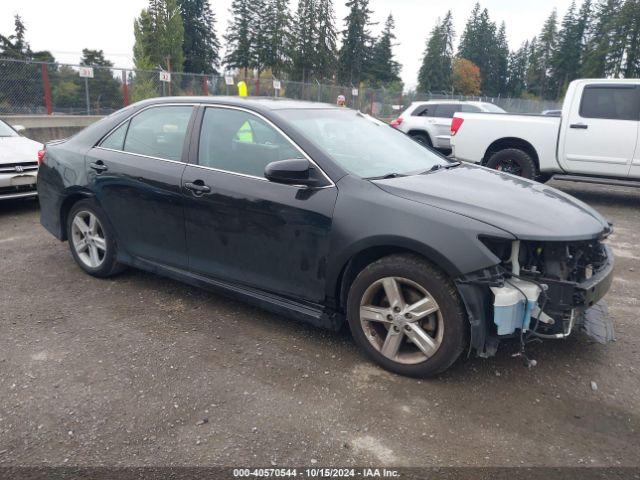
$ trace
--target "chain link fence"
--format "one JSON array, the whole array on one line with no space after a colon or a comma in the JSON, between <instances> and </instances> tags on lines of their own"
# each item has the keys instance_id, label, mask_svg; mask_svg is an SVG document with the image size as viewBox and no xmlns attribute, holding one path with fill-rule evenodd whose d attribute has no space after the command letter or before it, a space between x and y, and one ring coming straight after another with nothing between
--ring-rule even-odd
<instances>
[{"instance_id":1,"label":"chain link fence","mask_svg":"<svg viewBox=\"0 0 640 480\"><path fill-rule=\"evenodd\" d=\"M203 95L238 95L237 83L244 79L241 75L230 78L221 76L173 72L149 71L94 66L91 73L79 65L24 61L12 59L0 59L0 114L75 114L106 115L136 101L158 96ZM344 95L348 106L383 119L393 119L413 101L439 99L478 100L491 102L512 113L535 113L559 108L559 103L533 100L508 98L470 97L432 93L406 93L385 89L359 88L321 84L317 82L307 83L266 78L247 78L248 96L281 97L315 102L334 103L339 95Z\"/></svg>"}]
</instances>

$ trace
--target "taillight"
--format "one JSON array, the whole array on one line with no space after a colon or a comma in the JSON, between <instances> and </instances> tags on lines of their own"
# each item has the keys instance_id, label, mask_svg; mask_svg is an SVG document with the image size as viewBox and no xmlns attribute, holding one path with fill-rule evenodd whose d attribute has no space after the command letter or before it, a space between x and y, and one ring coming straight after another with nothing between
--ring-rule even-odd
<instances>
[{"instance_id":1,"label":"taillight","mask_svg":"<svg viewBox=\"0 0 640 480\"><path fill-rule=\"evenodd\" d=\"M401 117L399 117L391 122L390 125L394 128L396 128L400 126L403 122L403 118Z\"/></svg>"},{"instance_id":2,"label":"taillight","mask_svg":"<svg viewBox=\"0 0 640 480\"><path fill-rule=\"evenodd\" d=\"M459 117L454 117L452 120L450 131L451 131L451 136L455 136L462 125L464 121L464 119Z\"/></svg>"},{"instance_id":3,"label":"taillight","mask_svg":"<svg viewBox=\"0 0 640 480\"><path fill-rule=\"evenodd\" d=\"M37 156L38 166L41 166L44 162L45 153L45 149L44 149L37 151Z\"/></svg>"}]
</instances>

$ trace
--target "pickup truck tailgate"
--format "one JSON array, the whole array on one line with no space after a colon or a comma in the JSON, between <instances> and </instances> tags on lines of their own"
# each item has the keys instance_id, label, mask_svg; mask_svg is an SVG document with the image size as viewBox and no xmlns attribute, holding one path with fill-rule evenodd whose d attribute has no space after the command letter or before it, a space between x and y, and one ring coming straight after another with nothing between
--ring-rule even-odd
<instances>
[{"instance_id":1,"label":"pickup truck tailgate","mask_svg":"<svg viewBox=\"0 0 640 480\"><path fill-rule=\"evenodd\" d=\"M557 117L540 115L519 114L483 113L462 113L455 113L456 118L463 119L455 135L451 136L452 153L456 159L474 163L483 163L488 158L488 154L502 142L517 140L532 147L540 161L556 163L556 148L560 126L561 118Z\"/></svg>"}]
</instances>

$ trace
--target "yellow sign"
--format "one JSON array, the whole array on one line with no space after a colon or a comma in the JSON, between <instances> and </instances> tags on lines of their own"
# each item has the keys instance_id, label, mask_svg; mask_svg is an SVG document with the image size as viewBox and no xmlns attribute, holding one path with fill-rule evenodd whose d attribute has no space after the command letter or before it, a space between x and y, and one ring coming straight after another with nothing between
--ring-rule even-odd
<instances>
[{"instance_id":1,"label":"yellow sign","mask_svg":"<svg viewBox=\"0 0 640 480\"><path fill-rule=\"evenodd\" d=\"M246 83L244 81L240 81L237 86L238 86L238 95L241 97L247 97L248 95L248 91Z\"/></svg>"}]
</instances>

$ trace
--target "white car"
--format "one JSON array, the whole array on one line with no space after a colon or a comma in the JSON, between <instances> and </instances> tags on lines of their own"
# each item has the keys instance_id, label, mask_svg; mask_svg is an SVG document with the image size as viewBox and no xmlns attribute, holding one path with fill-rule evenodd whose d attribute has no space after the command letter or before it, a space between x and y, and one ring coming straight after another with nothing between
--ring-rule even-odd
<instances>
[{"instance_id":1,"label":"white car","mask_svg":"<svg viewBox=\"0 0 640 480\"><path fill-rule=\"evenodd\" d=\"M38 152L43 148L42 144L22 136L17 132L24 130L23 126L14 128L0 119L0 200L37 196L36 181L38 166Z\"/></svg>"},{"instance_id":2,"label":"white car","mask_svg":"<svg viewBox=\"0 0 640 480\"><path fill-rule=\"evenodd\" d=\"M640 79L583 79L573 81L567 90L560 116L538 115L492 115L480 113L456 113L451 126L453 155L459 160L475 163L530 179L545 181L552 177L559 180L632 186L640 186Z\"/></svg>"},{"instance_id":3,"label":"white car","mask_svg":"<svg viewBox=\"0 0 640 480\"><path fill-rule=\"evenodd\" d=\"M483 113L507 113L502 109L491 103L470 101L439 100L435 101L414 102L390 125L406 133L421 143L439 150L450 150L450 132L452 119L457 112Z\"/></svg>"}]
</instances>

